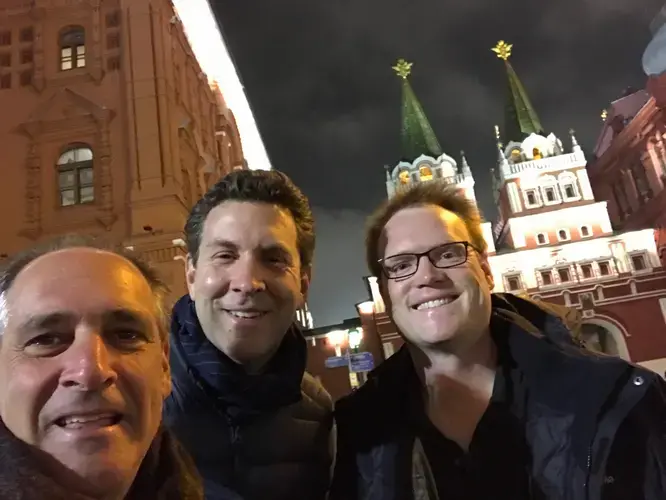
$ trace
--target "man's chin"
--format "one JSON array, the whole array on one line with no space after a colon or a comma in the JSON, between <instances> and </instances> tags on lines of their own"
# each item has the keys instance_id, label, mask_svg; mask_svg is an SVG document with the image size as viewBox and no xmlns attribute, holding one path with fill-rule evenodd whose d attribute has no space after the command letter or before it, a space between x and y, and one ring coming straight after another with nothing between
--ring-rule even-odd
<instances>
[{"instance_id":1,"label":"man's chin","mask_svg":"<svg viewBox=\"0 0 666 500\"><path fill-rule=\"evenodd\" d=\"M119 491L131 485L138 471L139 464L134 465L130 463L129 456L120 457L110 452L99 452L93 455L81 454L74 454L74 450L67 450L61 460L57 459L63 467L58 475L63 483L68 484L72 491L77 491L95 497L115 491Z\"/></svg>"}]
</instances>

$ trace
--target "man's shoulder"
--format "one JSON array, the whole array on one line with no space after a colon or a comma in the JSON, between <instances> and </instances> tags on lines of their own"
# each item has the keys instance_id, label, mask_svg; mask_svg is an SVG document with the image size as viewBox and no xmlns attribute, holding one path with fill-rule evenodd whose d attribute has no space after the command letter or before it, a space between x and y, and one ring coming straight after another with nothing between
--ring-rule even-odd
<instances>
[{"instance_id":1,"label":"man's shoulder","mask_svg":"<svg viewBox=\"0 0 666 500\"><path fill-rule=\"evenodd\" d=\"M304 372L301 384L301 391L304 397L311 401L314 404L322 408L331 410L333 408L333 404L331 396L320 381L307 372Z\"/></svg>"},{"instance_id":2,"label":"man's shoulder","mask_svg":"<svg viewBox=\"0 0 666 500\"><path fill-rule=\"evenodd\" d=\"M360 415L388 414L401 410L395 406L403 405L403 397L405 389L413 375L411 362L407 350L401 349L371 372L366 383L351 393L337 401L335 407L336 419L343 421L347 419L353 420L358 419Z\"/></svg>"}]
</instances>

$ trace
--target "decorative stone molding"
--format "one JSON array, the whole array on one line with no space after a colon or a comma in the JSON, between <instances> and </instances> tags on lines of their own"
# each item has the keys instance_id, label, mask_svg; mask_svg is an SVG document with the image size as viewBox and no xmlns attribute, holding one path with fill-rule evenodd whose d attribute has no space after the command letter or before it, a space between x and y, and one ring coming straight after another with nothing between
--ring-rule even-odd
<instances>
[{"instance_id":1,"label":"decorative stone molding","mask_svg":"<svg viewBox=\"0 0 666 500\"><path fill-rule=\"evenodd\" d=\"M35 109L28 120L20 125L17 131L30 139L30 151L26 165L27 172L26 181L26 205L25 228L20 234L30 238L37 238L44 228L42 222L42 173L40 149L44 143L62 142L66 143L73 138L67 131L78 128L89 131L95 138L95 143L91 144L94 154L95 184L97 213L93 217L108 231L118 217L114 212L113 199L111 163L110 124L116 114L112 110L91 101L67 87L56 91Z\"/></svg>"},{"instance_id":2,"label":"decorative stone molding","mask_svg":"<svg viewBox=\"0 0 666 500\"><path fill-rule=\"evenodd\" d=\"M27 172L26 179L26 201L25 199L24 229L20 231L20 235L32 240L39 238L42 234L41 203L42 194L41 177L41 164L38 143L32 141L30 145L26 161L26 168Z\"/></svg>"}]
</instances>

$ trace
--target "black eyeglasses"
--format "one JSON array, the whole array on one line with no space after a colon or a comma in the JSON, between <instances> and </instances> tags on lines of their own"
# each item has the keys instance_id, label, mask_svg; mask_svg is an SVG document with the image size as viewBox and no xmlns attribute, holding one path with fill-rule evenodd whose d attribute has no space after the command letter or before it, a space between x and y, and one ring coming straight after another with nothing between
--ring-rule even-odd
<instances>
[{"instance_id":1,"label":"black eyeglasses","mask_svg":"<svg viewBox=\"0 0 666 500\"><path fill-rule=\"evenodd\" d=\"M377 261L381 266L384 273L388 279L398 279L410 277L418 271L419 265L422 257L426 256L433 266L440 269L450 268L462 265L467 262L470 248L480 253L483 253L467 241L461 241L443 244L421 253L406 253L394 255Z\"/></svg>"}]
</instances>

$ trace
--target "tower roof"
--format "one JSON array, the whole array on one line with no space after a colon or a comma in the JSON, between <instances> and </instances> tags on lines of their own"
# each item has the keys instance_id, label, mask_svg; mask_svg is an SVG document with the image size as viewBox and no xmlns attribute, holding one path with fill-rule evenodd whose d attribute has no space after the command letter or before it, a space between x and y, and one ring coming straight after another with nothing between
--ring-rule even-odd
<instances>
[{"instance_id":1,"label":"tower roof","mask_svg":"<svg viewBox=\"0 0 666 500\"><path fill-rule=\"evenodd\" d=\"M411 162L424 153L437 159L442 153L442 149L420 103L415 94L409 82L408 78L411 72L412 63L399 59L393 68L402 81L402 120L401 135L403 160Z\"/></svg>"},{"instance_id":2,"label":"tower roof","mask_svg":"<svg viewBox=\"0 0 666 500\"><path fill-rule=\"evenodd\" d=\"M543 135L544 132L540 121L537 114L532 105L525 89L512 66L509 60L513 46L501 40L492 50L498 57L504 61L507 74L508 84L507 101L505 107L505 121L503 135L506 141L521 141L533 133Z\"/></svg>"}]
</instances>

